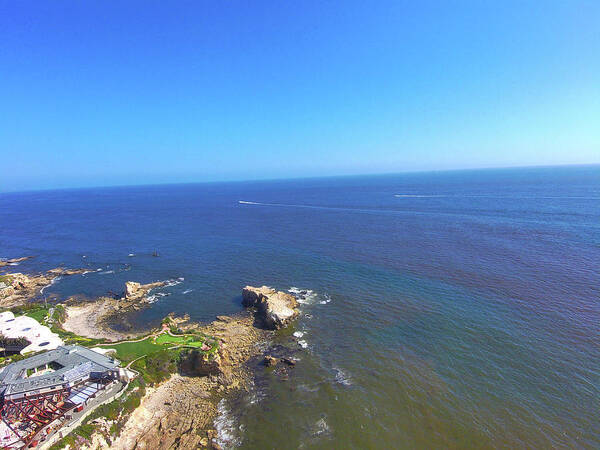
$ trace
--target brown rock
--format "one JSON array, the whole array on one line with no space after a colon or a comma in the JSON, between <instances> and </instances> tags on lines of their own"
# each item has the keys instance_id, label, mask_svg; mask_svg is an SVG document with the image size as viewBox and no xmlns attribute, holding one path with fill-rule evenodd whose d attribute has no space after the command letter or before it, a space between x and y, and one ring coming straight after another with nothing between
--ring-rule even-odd
<instances>
[{"instance_id":1,"label":"brown rock","mask_svg":"<svg viewBox=\"0 0 600 450\"><path fill-rule=\"evenodd\" d=\"M278 362L280 360L272 356L268 355L264 357L263 363L265 366L270 367L275 366Z\"/></svg>"},{"instance_id":2,"label":"brown rock","mask_svg":"<svg viewBox=\"0 0 600 450\"><path fill-rule=\"evenodd\" d=\"M25 256L27 257L14 258L12 259L0 260L0 267L2 267L11 264L20 262L33 258L33 256Z\"/></svg>"},{"instance_id":3,"label":"brown rock","mask_svg":"<svg viewBox=\"0 0 600 450\"><path fill-rule=\"evenodd\" d=\"M162 281L145 284L141 284L137 282L129 281L125 283L125 294L124 299L131 300L140 299L146 295L150 290L157 287L164 286L167 282Z\"/></svg>"},{"instance_id":4,"label":"brown rock","mask_svg":"<svg viewBox=\"0 0 600 450\"><path fill-rule=\"evenodd\" d=\"M294 296L285 292L277 291L267 286L257 287L247 286L242 290L243 305L247 307L256 307L259 317L267 328L273 329L277 329L286 325L294 318L298 315L297 306L297 302Z\"/></svg>"},{"instance_id":5,"label":"brown rock","mask_svg":"<svg viewBox=\"0 0 600 450\"><path fill-rule=\"evenodd\" d=\"M88 272L88 269L83 268L77 269L67 269L59 267L59 268L52 269L48 271L48 274L59 276L67 276L79 274L84 274L82 273Z\"/></svg>"},{"instance_id":6,"label":"brown rock","mask_svg":"<svg viewBox=\"0 0 600 450\"><path fill-rule=\"evenodd\" d=\"M137 282L129 281L125 283L125 297L127 298L131 298L135 296L141 295L140 292L141 288L141 284Z\"/></svg>"},{"instance_id":7,"label":"brown rock","mask_svg":"<svg viewBox=\"0 0 600 450\"><path fill-rule=\"evenodd\" d=\"M226 374L228 370L226 358L223 358L222 351L219 351L212 354L207 354L197 349L190 349L188 350L184 350L180 353L179 364L179 369L183 374L191 376L204 376Z\"/></svg>"}]
</instances>

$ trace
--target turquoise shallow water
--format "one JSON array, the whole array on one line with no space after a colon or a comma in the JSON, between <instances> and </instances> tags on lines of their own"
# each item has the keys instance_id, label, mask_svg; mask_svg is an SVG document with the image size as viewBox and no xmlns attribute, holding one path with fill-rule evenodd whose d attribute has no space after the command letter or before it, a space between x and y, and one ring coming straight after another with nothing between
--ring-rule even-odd
<instances>
[{"instance_id":1,"label":"turquoise shallow water","mask_svg":"<svg viewBox=\"0 0 600 450\"><path fill-rule=\"evenodd\" d=\"M158 323L167 312L188 313L196 320L209 321L219 314L239 312L241 288L247 284L269 284L284 290L294 287L315 291L302 305L299 322L277 337L275 351L286 351L301 360L285 379L258 366L252 393L223 402L218 424L223 445L247 448L404 448L573 447L596 448L600 445L600 287L600 167L495 170L261 182L134 187L0 194L0 246L3 258L34 254L38 257L19 266L19 270L43 270L62 264L95 270L85 276L64 278L45 292L60 298L72 294L94 296L121 289L124 282L184 278L159 292L156 303L133 319L139 324Z\"/></svg>"}]
</instances>

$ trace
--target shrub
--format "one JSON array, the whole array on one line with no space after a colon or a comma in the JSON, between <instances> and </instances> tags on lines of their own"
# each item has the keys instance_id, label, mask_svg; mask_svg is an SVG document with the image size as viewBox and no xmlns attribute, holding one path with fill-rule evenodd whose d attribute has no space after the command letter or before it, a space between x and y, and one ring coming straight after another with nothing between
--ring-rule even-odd
<instances>
[{"instance_id":1,"label":"shrub","mask_svg":"<svg viewBox=\"0 0 600 450\"><path fill-rule=\"evenodd\" d=\"M146 382L153 385L161 382L168 378L176 369L176 360L178 352L164 349L154 352L148 355L144 358L135 362L133 366L134 369L139 371Z\"/></svg>"}]
</instances>

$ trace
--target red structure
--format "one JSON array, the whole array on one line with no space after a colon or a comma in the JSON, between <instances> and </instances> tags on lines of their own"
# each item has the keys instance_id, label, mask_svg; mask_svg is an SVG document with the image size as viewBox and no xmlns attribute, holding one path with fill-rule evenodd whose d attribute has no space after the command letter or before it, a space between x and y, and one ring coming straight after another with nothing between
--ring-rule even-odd
<instances>
[{"instance_id":1,"label":"red structure","mask_svg":"<svg viewBox=\"0 0 600 450\"><path fill-rule=\"evenodd\" d=\"M115 361L101 354L80 346L72 345L62 347L21 360L9 364L0 371L0 448L14 448L35 447L72 418L64 415L69 411L82 412L93 399L110 384L119 382L119 368Z\"/></svg>"},{"instance_id":2,"label":"red structure","mask_svg":"<svg viewBox=\"0 0 600 450\"><path fill-rule=\"evenodd\" d=\"M16 436L25 445L32 444L39 431L57 419L61 418L67 411L75 406L71 403L66 403L66 400L70 394L70 389L64 389L51 392L33 395L29 395L14 400L10 399L3 402L0 412L0 418L4 423ZM4 448L12 448L12 441L8 446L4 443L0 444Z\"/></svg>"}]
</instances>

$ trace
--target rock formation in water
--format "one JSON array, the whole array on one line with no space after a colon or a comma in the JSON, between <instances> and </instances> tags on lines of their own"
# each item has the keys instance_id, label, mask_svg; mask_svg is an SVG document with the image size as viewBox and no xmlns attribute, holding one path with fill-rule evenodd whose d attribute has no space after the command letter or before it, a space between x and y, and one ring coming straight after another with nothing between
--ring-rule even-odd
<instances>
[{"instance_id":1,"label":"rock formation in water","mask_svg":"<svg viewBox=\"0 0 600 450\"><path fill-rule=\"evenodd\" d=\"M270 355L268 355L264 357L263 364L268 367L276 366L279 361L278 359Z\"/></svg>"},{"instance_id":2,"label":"rock formation in water","mask_svg":"<svg viewBox=\"0 0 600 450\"><path fill-rule=\"evenodd\" d=\"M0 267L19 263L20 262L33 258L33 256L26 256L26 257L7 259L0 260Z\"/></svg>"},{"instance_id":3,"label":"rock formation in water","mask_svg":"<svg viewBox=\"0 0 600 450\"><path fill-rule=\"evenodd\" d=\"M67 276L71 275L82 274L88 272L90 270L81 268L82 269L67 269L60 267L58 268L52 269L47 272L49 274L56 276Z\"/></svg>"},{"instance_id":4,"label":"rock formation in water","mask_svg":"<svg viewBox=\"0 0 600 450\"><path fill-rule=\"evenodd\" d=\"M137 282L129 281L125 283L125 290L124 299L129 300L134 300L141 299L152 289L158 287L163 286L167 283L163 281L145 284L141 284Z\"/></svg>"},{"instance_id":5,"label":"rock formation in water","mask_svg":"<svg viewBox=\"0 0 600 450\"><path fill-rule=\"evenodd\" d=\"M242 290L243 305L247 307L256 307L258 316L262 320L265 327L271 329L278 329L285 326L298 315L296 298L290 294L276 290L266 286L259 287L247 286Z\"/></svg>"}]
</instances>

